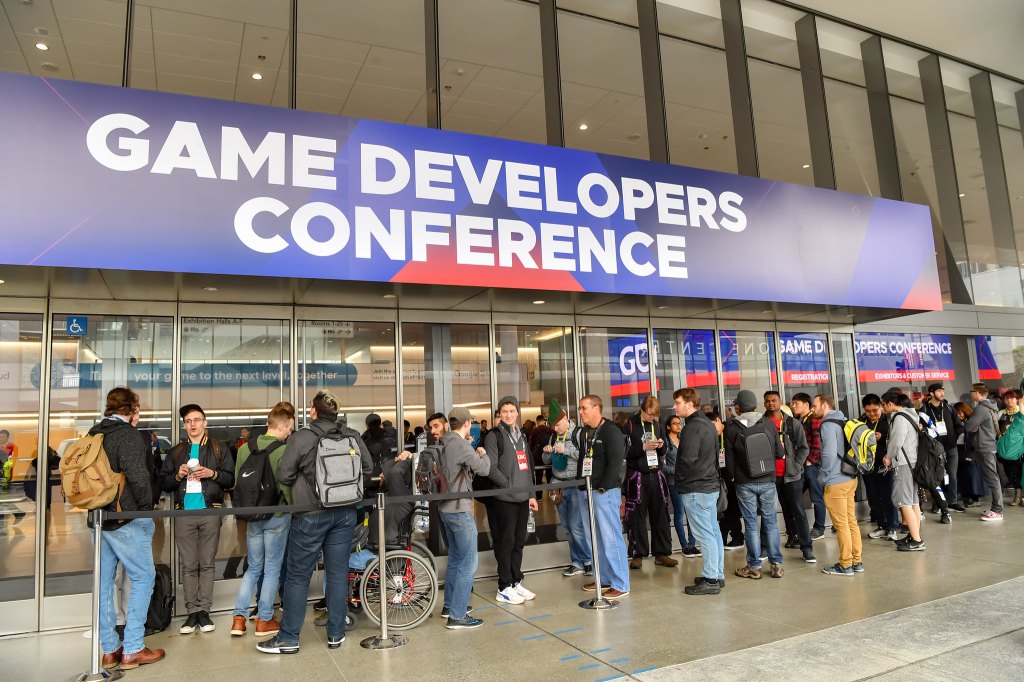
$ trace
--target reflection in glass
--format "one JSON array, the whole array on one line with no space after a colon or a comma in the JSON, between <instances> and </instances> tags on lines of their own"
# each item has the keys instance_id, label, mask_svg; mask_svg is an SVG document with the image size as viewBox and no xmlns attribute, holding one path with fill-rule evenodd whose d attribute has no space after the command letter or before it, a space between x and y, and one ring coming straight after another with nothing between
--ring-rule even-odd
<instances>
[{"instance_id":1,"label":"reflection in glass","mask_svg":"<svg viewBox=\"0 0 1024 682\"><path fill-rule=\"evenodd\" d=\"M164 450L168 446L173 422L170 415L172 375L173 319L166 317L96 315L80 316L54 315L51 350L49 441L56 456L62 456L69 445L88 432L93 425L102 419L107 391L119 386L127 386L140 395L141 417L138 427L147 439L154 433ZM45 596L87 593L92 589L92 563L91 536L86 526L86 513L65 503L58 479L54 479L49 491ZM156 532L153 540L156 563L169 563L165 521L156 520Z\"/></svg>"},{"instance_id":2,"label":"reflection in glass","mask_svg":"<svg viewBox=\"0 0 1024 682\"><path fill-rule=\"evenodd\" d=\"M579 327L581 354L584 372L583 383L584 394L593 394L601 397L604 405L604 417L609 418L620 412L629 415L638 408L643 398L652 393L647 333L645 329L626 328L586 327Z\"/></svg>"},{"instance_id":3,"label":"reflection in glass","mask_svg":"<svg viewBox=\"0 0 1024 682\"><path fill-rule=\"evenodd\" d=\"M39 315L5 315L0 316L0 429L0 462L2 469L0 480L0 557L0 603L34 599L36 508L39 449L38 426L39 374L41 355L42 319ZM28 629L33 624L14 620L0 627L0 634Z\"/></svg>"},{"instance_id":4,"label":"reflection in glass","mask_svg":"<svg viewBox=\"0 0 1024 682\"><path fill-rule=\"evenodd\" d=\"M826 333L798 332L779 332L780 355L783 374L782 379L787 394L784 398L791 398L794 393L801 392L807 393L813 397L818 394L832 394L832 384L830 380L827 338Z\"/></svg>"},{"instance_id":5,"label":"reflection in glass","mask_svg":"<svg viewBox=\"0 0 1024 682\"><path fill-rule=\"evenodd\" d=\"M725 406L731 406L739 390L743 389L753 391L758 398L767 390L777 388L776 353L773 332L737 331L719 330L722 378L725 390ZM725 411L732 415L731 408Z\"/></svg>"},{"instance_id":6,"label":"reflection in glass","mask_svg":"<svg viewBox=\"0 0 1024 682\"><path fill-rule=\"evenodd\" d=\"M533 419L540 413L547 415L548 402L554 397L570 415L575 415L575 381L571 327L552 327L509 325L495 325L495 347L497 362L497 392L498 396L515 395L519 398L524 417Z\"/></svg>"},{"instance_id":7,"label":"reflection in glass","mask_svg":"<svg viewBox=\"0 0 1024 682\"><path fill-rule=\"evenodd\" d=\"M835 365L835 378L837 407L850 418L854 418L862 412L861 407L857 399L857 390L858 378L854 352L853 339L851 334L837 334L832 334L832 346Z\"/></svg>"},{"instance_id":8,"label":"reflection in glass","mask_svg":"<svg viewBox=\"0 0 1024 682\"><path fill-rule=\"evenodd\" d=\"M672 393L680 388L694 388L700 394L702 407L707 410L720 412L718 385L718 365L716 354L714 330L679 330L655 329L654 334L656 357L657 395L662 408L662 418L674 414Z\"/></svg>"}]
</instances>

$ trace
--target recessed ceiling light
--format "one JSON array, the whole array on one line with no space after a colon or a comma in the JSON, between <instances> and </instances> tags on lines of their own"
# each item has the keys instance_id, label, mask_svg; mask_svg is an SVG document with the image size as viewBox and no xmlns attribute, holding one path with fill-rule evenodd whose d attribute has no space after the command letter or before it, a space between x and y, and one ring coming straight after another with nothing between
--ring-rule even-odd
<instances>
[{"instance_id":1,"label":"recessed ceiling light","mask_svg":"<svg viewBox=\"0 0 1024 682\"><path fill-rule=\"evenodd\" d=\"M215 292L219 290L217 287L211 286L205 286L201 288L204 291L211 292Z\"/></svg>"},{"instance_id":2,"label":"recessed ceiling light","mask_svg":"<svg viewBox=\"0 0 1024 682\"><path fill-rule=\"evenodd\" d=\"M664 305L660 305L656 307L659 310L663 310L668 308L670 306Z\"/></svg>"},{"instance_id":3,"label":"recessed ceiling light","mask_svg":"<svg viewBox=\"0 0 1024 682\"><path fill-rule=\"evenodd\" d=\"M4 284L5 282L5 280L1 279L0 280L0 284Z\"/></svg>"},{"instance_id":4,"label":"recessed ceiling light","mask_svg":"<svg viewBox=\"0 0 1024 682\"><path fill-rule=\"evenodd\" d=\"M542 300L534 300L533 303L535 305L541 305L545 304L546 301Z\"/></svg>"},{"instance_id":5,"label":"recessed ceiling light","mask_svg":"<svg viewBox=\"0 0 1024 682\"><path fill-rule=\"evenodd\" d=\"M263 77L261 73L257 72L256 72L252 74L251 78L254 80L262 80Z\"/></svg>"},{"instance_id":6,"label":"recessed ceiling light","mask_svg":"<svg viewBox=\"0 0 1024 682\"><path fill-rule=\"evenodd\" d=\"M49 48L47 44L42 42L39 42L35 44L35 46L38 50L45 51L49 50Z\"/></svg>"},{"instance_id":7,"label":"recessed ceiling light","mask_svg":"<svg viewBox=\"0 0 1024 682\"><path fill-rule=\"evenodd\" d=\"M585 123L581 123L578 128L582 131L588 130L589 126Z\"/></svg>"},{"instance_id":8,"label":"recessed ceiling light","mask_svg":"<svg viewBox=\"0 0 1024 682\"><path fill-rule=\"evenodd\" d=\"M385 299L395 299L397 295L393 294L386 294L382 296Z\"/></svg>"},{"instance_id":9,"label":"recessed ceiling light","mask_svg":"<svg viewBox=\"0 0 1024 682\"><path fill-rule=\"evenodd\" d=\"M802 167L803 169L807 169L810 168L810 164L803 164Z\"/></svg>"},{"instance_id":10,"label":"recessed ceiling light","mask_svg":"<svg viewBox=\"0 0 1024 682\"><path fill-rule=\"evenodd\" d=\"M961 198L966 196L966 194L965 193L961 193L960 192L959 197L961 197Z\"/></svg>"}]
</instances>

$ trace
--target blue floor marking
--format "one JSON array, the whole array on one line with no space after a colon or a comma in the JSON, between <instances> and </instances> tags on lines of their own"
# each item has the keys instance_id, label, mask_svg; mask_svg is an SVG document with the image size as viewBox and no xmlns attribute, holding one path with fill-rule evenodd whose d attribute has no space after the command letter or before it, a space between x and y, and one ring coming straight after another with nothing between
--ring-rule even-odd
<instances>
[{"instance_id":1,"label":"blue floor marking","mask_svg":"<svg viewBox=\"0 0 1024 682\"><path fill-rule=\"evenodd\" d=\"M610 650L610 647L604 647L606 648L602 648L589 651L590 654L594 654L606 652Z\"/></svg>"},{"instance_id":2,"label":"blue floor marking","mask_svg":"<svg viewBox=\"0 0 1024 682\"><path fill-rule=\"evenodd\" d=\"M614 659L608 662L613 663L619 663L624 662L630 660L627 656L622 658Z\"/></svg>"},{"instance_id":3,"label":"blue floor marking","mask_svg":"<svg viewBox=\"0 0 1024 682\"><path fill-rule=\"evenodd\" d=\"M572 632L578 631L582 631L584 629L581 627L576 627L567 629L564 630L556 631L552 634L556 635L560 635Z\"/></svg>"},{"instance_id":4,"label":"blue floor marking","mask_svg":"<svg viewBox=\"0 0 1024 682\"><path fill-rule=\"evenodd\" d=\"M495 608L495 606L493 605L486 605L482 606L474 607L475 612L476 611L480 611Z\"/></svg>"},{"instance_id":5,"label":"blue floor marking","mask_svg":"<svg viewBox=\"0 0 1024 682\"><path fill-rule=\"evenodd\" d=\"M528 621L532 621L540 619L547 618L552 616L552 614L542 614L537 616L529 617L527 619Z\"/></svg>"},{"instance_id":6,"label":"blue floor marking","mask_svg":"<svg viewBox=\"0 0 1024 682\"><path fill-rule=\"evenodd\" d=\"M595 663L591 663L593 664L589 664L582 666L581 666L577 669L582 671L595 668L600 667L601 664Z\"/></svg>"},{"instance_id":7,"label":"blue floor marking","mask_svg":"<svg viewBox=\"0 0 1024 682\"><path fill-rule=\"evenodd\" d=\"M643 668L632 671L631 675L632 674L634 675L651 671L658 669L655 667L646 667L648 668Z\"/></svg>"},{"instance_id":8,"label":"blue floor marking","mask_svg":"<svg viewBox=\"0 0 1024 682\"><path fill-rule=\"evenodd\" d=\"M581 654L574 654L568 656L562 657L558 660L562 661L566 661L581 658Z\"/></svg>"},{"instance_id":9,"label":"blue floor marking","mask_svg":"<svg viewBox=\"0 0 1024 682\"><path fill-rule=\"evenodd\" d=\"M548 635L544 634L536 634L538 635L533 635L520 638L525 641L534 640L546 637Z\"/></svg>"},{"instance_id":10,"label":"blue floor marking","mask_svg":"<svg viewBox=\"0 0 1024 682\"><path fill-rule=\"evenodd\" d=\"M494 624L496 626L500 626L512 624L518 622L515 620L510 620L506 621L502 621Z\"/></svg>"},{"instance_id":11,"label":"blue floor marking","mask_svg":"<svg viewBox=\"0 0 1024 682\"><path fill-rule=\"evenodd\" d=\"M616 675L595 680L595 682L608 682L612 680L622 679L626 676L621 674L620 675Z\"/></svg>"}]
</instances>

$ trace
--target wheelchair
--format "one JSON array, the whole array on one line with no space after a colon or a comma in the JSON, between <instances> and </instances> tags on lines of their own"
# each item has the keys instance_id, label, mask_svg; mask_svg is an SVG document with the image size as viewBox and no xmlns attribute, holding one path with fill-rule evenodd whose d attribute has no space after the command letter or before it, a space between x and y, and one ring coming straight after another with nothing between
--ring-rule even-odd
<instances>
[{"instance_id":1,"label":"wheelchair","mask_svg":"<svg viewBox=\"0 0 1024 682\"><path fill-rule=\"evenodd\" d=\"M399 524L399 542L385 545L384 567L382 571L377 547L365 521L361 526L354 543L371 550L375 554L362 570L350 568L348 575L348 612L346 631L355 626L357 614L364 613L376 625L380 625L382 573L385 590L384 601L389 629L400 631L415 628L430 616L436 603L439 590L435 559L425 544L411 538L415 517L428 514L427 509L416 506Z\"/></svg>"}]
</instances>

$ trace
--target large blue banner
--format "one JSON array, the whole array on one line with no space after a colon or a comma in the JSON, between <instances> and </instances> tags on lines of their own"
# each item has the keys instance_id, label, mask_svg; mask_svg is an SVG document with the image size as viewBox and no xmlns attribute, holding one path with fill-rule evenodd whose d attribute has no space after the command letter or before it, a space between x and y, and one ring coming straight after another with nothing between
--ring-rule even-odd
<instances>
[{"instance_id":1,"label":"large blue banner","mask_svg":"<svg viewBox=\"0 0 1024 682\"><path fill-rule=\"evenodd\" d=\"M0 262L12 264L253 275L642 294L919 309L941 309L929 210L919 205L615 156L338 116L4 73L0 75L0 149L0 220L7 235ZM886 287L863 285L884 280Z\"/></svg>"},{"instance_id":2,"label":"large blue banner","mask_svg":"<svg viewBox=\"0 0 1024 682\"><path fill-rule=\"evenodd\" d=\"M921 381L955 380L955 375L950 335L934 334L871 333L855 333L854 343L859 382Z\"/></svg>"}]
</instances>

